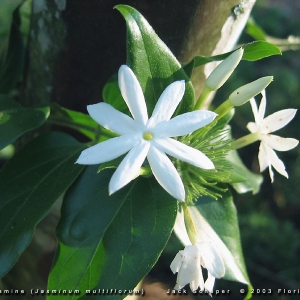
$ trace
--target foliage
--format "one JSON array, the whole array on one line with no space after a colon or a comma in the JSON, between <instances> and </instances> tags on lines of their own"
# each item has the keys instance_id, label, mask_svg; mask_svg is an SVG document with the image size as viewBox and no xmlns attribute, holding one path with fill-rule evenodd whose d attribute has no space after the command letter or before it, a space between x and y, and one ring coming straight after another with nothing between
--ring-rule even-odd
<instances>
[{"instance_id":1,"label":"foliage","mask_svg":"<svg viewBox=\"0 0 300 300\"><path fill-rule=\"evenodd\" d=\"M88 147L119 135L101 126L87 115L62 107L55 103L45 106L23 107L11 96L22 76L24 59L24 40L20 31L19 6L14 6L9 35L1 39L0 52L0 149L6 148L31 132L25 146L18 148L16 153L0 171L1 216L0 255L0 275L4 276L13 266L31 241L36 225L49 211L59 196L64 195L61 218L56 231L58 245L48 284L48 289L78 289L83 291L105 287L132 290L154 266L165 248L173 230L184 245L190 244L191 237L182 205L165 191L152 175L148 165L144 164L139 177L109 197L108 184L114 170L119 164L119 159L100 165L86 167L75 163L80 153ZM233 109L229 114L178 140L203 152L214 162L216 170L199 170L191 165L173 161L184 181L186 190L190 190L187 209L195 230L198 241L209 242L219 249L226 268L225 279L251 286L243 255L236 207L232 196L250 191L254 194L260 192L262 176L254 173L247 168L237 151L231 148L231 129L228 124L233 114ZM212 61L224 61L232 52L210 57L198 55L190 63L183 67L141 14L133 8L125 5L117 5L117 9L125 19L127 30L127 64L133 71L142 87L150 116L163 90L176 80L185 80L185 93L173 117L192 111L195 103L193 85L189 79L194 69ZM247 241L258 238L260 259L266 259L270 268L277 257L285 259L284 252L270 258L263 250L264 236L263 229L269 226L274 238L279 224L274 220L268 222L268 217L251 213L242 215L241 225ZM268 42L265 33L253 24L248 24L248 32L252 37L264 39L243 45L244 51L243 60L254 61L282 53L278 47ZM103 101L130 116L130 112L120 92L116 74L109 79L103 90ZM65 126L85 136L90 143L80 143L69 134L51 130L50 124ZM284 232L295 235L293 226L285 222ZM70 295L64 298L77 299L85 295ZM284 275L298 276L297 269ZM246 230L249 223L254 227L253 233ZM298 245L296 241L293 245L293 253L297 252ZM119 299L125 296L116 294L109 298ZM278 242L278 247L283 249L283 243ZM244 253L250 253L250 245ZM49 300L57 296L49 295Z\"/></svg>"}]
</instances>

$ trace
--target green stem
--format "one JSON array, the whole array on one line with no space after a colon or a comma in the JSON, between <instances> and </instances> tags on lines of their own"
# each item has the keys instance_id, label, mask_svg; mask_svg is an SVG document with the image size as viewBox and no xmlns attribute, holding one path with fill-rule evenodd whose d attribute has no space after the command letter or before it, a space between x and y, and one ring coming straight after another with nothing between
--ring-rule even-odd
<instances>
[{"instance_id":1,"label":"green stem","mask_svg":"<svg viewBox=\"0 0 300 300\"><path fill-rule=\"evenodd\" d=\"M251 133L232 142L231 147L234 150L239 149L257 141L260 140L260 137L258 132L254 132L256 133Z\"/></svg>"},{"instance_id":2,"label":"green stem","mask_svg":"<svg viewBox=\"0 0 300 300\"><path fill-rule=\"evenodd\" d=\"M188 209L188 206L183 201L182 205L184 214L184 220L187 232L187 233L192 244L195 244L197 241L197 231L195 225Z\"/></svg>"},{"instance_id":3,"label":"green stem","mask_svg":"<svg viewBox=\"0 0 300 300\"><path fill-rule=\"evenodd\" d=\"M197 110L201 109L206 100L211 92L211 89L209 87L205 86L202 91L201 94L198 99L195 105L193 110Z\"/></svg>"},{"instance_id":4,"label":"green stem","mask_svg":"<svg viewBox=\"0 0 300 300\"><path fill-rule=\"evenodd\" d=\"M215 119L219 119L221 118L234 107L230 100L228 99L225 101L220 105L216 108L214 112L218 114L217 118Z\"/></svg>"}]
</instances>

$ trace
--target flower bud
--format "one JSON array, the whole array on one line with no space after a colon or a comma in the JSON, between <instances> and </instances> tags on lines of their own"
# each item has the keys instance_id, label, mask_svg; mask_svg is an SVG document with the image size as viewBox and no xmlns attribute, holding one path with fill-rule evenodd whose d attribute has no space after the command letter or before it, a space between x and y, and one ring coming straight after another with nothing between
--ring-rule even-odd
<instances>
[{"instance_id":1,"label":"flower bud","mask_svg":"<svg viewBox=\"0 0 300 300\"><path fill-rule=\"evenodd\" d=\"M230 94L229 99L233 106L239 106L245 103L258 94L268 86L273 80L273 76L267 76L259 79L243 86L237 89L233 92Z\"/></svg>"},{"instance_id":2,"label":"flower bud","mask_svg":"<svg viewBox=\"0 0 300 300\"><path fill-rule=\"evenodd\" d=\"M216 90L222 86L226 81L232 73L240 61L243 55L244 49L240 48L234 52L218 65L209 76L206 81L206 85L211 91Z\"/></svg>"}]
</instances>

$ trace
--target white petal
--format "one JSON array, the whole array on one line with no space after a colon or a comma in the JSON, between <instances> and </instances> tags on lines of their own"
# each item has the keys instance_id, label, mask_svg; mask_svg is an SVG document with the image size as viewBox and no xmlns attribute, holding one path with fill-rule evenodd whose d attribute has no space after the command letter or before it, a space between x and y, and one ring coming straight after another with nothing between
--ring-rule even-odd
<instances>
[{"instance_id":1,"label":"white petal","mask_svg":"<svg viewBox=\"0 0 300 300\"><path fill-rule=\"evenodd\" d=\"M280 160L274 150L272 149L266 144L262 142L261 144L262 144L266 152L269 159L269 161L271 164L276 170L279 173L287 178L288 178L288 175L285 169L284 163Z\"/></svg>"},{"instance_id":2,"label":"white petal","mask_svg":"<svg viewBox=\"0 0 300 300\"><path fill-rule=\"evenodd\" d=\"M213 162L204 154L198 150L184 144L173 139L169 138L158 138L153 141L153 143L155 143L159 149L168 154L183 161L187 162L197 167L204 169L215 169Z\"/></svg>"},{"instance_id":3,"label":"white petal","mask_svg":"<svg viewBox=\"0 0 300 300\"><path fill-rule=\"evenodd\" d=\"M163 188L176 199L183 201L185 200L185 192L183 184L181 179L176 169L168 157L162 152L156 148L151 145L147 157L151 168L154 175L156 179Z\"/></svg>"},{"instance_id":4,"label":"white petal","mask_svg":"<svg viewBox=\"0 0 300 300\"><path fill-rule=\"evenodd\" d=\"M196 246L194 245L190 245L185 247L183 251L183 255L182 262L177 278L177 283L179 286L179 288L181 288L187 284L193 281L201 271L200 260L200 255L198 250Z\"/></svg>"},{"instance_id":5,"label":"white petal","mask_svg":"<svg viewBox=\"0 0 300 300\"><path fill-rule=\"evenodd\" d=\"M256 124L257 123L251 122L249 122L246 127L247 127L248 130L252 133L253 133L257 132L258 128Z\"/></svg>"},{"instance_id":6,"label":"white petal","mask_svg":"<svg viewBox=\"0 0 300 300\"><path fill-rule=\"evenodd\" d=\"M215 281L215 277L213 276L208 272L208 277L206 281L205 282L205 290L211 295L213 293L213 289Z\"/></svg>"},{"instance_id":7,"label":"white petal","mask_svg":"<svg viewBox=\"0 0 300 300\"><path fill-rule=\"evenodd\" d=\"M261 93L262 94L262 98L260 104L258 112L258 115L257 124L259 124L263 121L265 113L266 107L266 94L264 89Z\"/></svg>"},{"instance_id":8,"label":"white petal","mask_svg":"<svg viewBox=\"0 0 300 300\"><path fill-rule=\"evenodd\" d=\"M182 262L183 255L183 251L179 251L176 255L172 262L170 266L170 268L174 274L178 272L179 272Z\"/></svg>"},{"instance_id":9,"label":"white petal","mask_svg":"<svg viewBox=\"0 0 300 300\"><path fill-rule=\"evenodd\" d=\"M260 127L260 131L265 134L277 131L278 130L287 125L294 117L297 111L296 109L286 109L274 113L265 118L262 122Z\"/></svg>"},{"instance_id":10,"label":"white petal","mask_svg":"<svg viewBox=\"0 0 300 300\"><path fill-rule=\"evenodd\" d=\"M291 138L283 138L276 135L266 134L264 135L263 136L263 141L269 146L273 149L279 151L286 151L290 150L294 148L298 145L299 141L295 139Z\"/></svg>"},{"instance_id":11,"label":"white petal","mask_svg":"<svg viewBox=\"0 0 300 300\"><path fill-rule=\"evenodd\" d=\"M193 281L190 282L190 287L192 291L196 291L198 288L199 286L200 288L200 290L203 291L205 287L204 282L203 276L201 268L200 269L196 277Z\"/></svg>"},{"instance_id":12,"label":"white petal","mask_svg":"<svg viewBox=\"0 0 300 300\"><path fill-rule=\"evenodd\" d=\"M148 120L148 116L147 109L143 93L141 86L132 70L126 65L122 65L119 70L118 77L118 81L120 90L123 97L133 117L138 123L145 126Z\"/></svg>"},{"instance_id":13,"label":"white petal","mask_svg":"<svg viewBox=\"0 0 300 300\"><path fill-rule=\"evenodd\" d=\"M262 172L271 164L268 157L267 153L264 146L263 147L263 143L261 141L259 148L258 158L260 167L260 172Z\"/></svg>"},{"instance_id":14,"label":"white petal","mask_svg":"<svg viewBox=\"0 0 300 300\"><path fill-rule=\"evenodd\" d=\"M90 116L98 123L104 127L120 135L133 133L137 131L142 129L140 125L131 118L117 110L112 106L106 103L97 103L99 104L90 105L86 106Z\"/></svg>"},{"instance_id":15,"label":"white petal","mask_svg":"<svg viewBox=\"0 0 300 300\"><path fill-rule=\"evenodd\" d=\"M195 111L186 113L178 116L174 118L169 121L158 124L153 130L156 136L161 137L170 137L181 136L192 132L208 124L214 120L217 115L213 112L204 110L197 110Z\"/></svg>"},{"instance_id":16,"label":"white petal","mask_svg":"<svg viewBox=\"0 0 300 300\"><path fill-rule=\"evenodd\" d=\"M144 161L148 152L150 145L148 141L141 140L138 144L134 146L124 158L113 175L110 181L109 186L109 193L110 195L123 187L136 177L139 173L140 168Z\"/></svg>"},{"instance_id":17,"label":"white petal","mask_svg":"<svg viewBox=\"0 0 300 300\"><path fill-rule=\"evenodd\" d=\"M76 162L76 163L84 165L91 165L98 164L109 161L118 157L129 151L138 141L138 137L135 135L124 135L119 137L118 137L107 140L89 148L83 151L82 152Z\"/></svg>"},{"instance_id":18,"label":"white petal","mask_svg":"<svg viewBox=\"0 0 300 300\"><path fill-rule=\"evenodd\" d=\"M167 87L163 92L157 102L153 111L152 115L147 124L150 128L155 126L159 123L163 121L168 121L171 117L175 111L180 101L181 101L185 91L185 82L183 79L182 81L178 81L174 82Z\"/></svg>"},{"instance_id":19,"label":"white petal","mask_svg":"<svg viewBox=\"0 0 300 300\"><path fill-rule=\"evenodd\" d=\"M259 124L258 120L259 120L258 114L258 110L256 102L254 98L252 98L251 100L250 98L250 103L252 110L254 116L255 124Z\"/></svg>"},{"instance_id":20,"label":"white petal","mask_svg":"<svg viewBox=\"0 0 300 300\"><path fill-rule=\"evenodd\" d=\"M195 243L199 250L200 254L200 255L204 262L205 266L204 266L214 277L219 278L223 277L225 274L225 268L223 260L216 250L215 249L210 243L206 242L201 242L199 243Z\"/></svg>"}]
</instances>

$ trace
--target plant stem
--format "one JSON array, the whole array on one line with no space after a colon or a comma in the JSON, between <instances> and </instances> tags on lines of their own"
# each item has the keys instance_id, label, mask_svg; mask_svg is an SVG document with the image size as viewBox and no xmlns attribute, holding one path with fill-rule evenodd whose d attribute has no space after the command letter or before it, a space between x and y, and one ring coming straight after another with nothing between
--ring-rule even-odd
<instances>
[{"instance_id":1,"label":"plant stem","mask_svg":"<svg viewBox=\"0 0 300 300\"><path fill-rule=\"evenodd\" d=\"M193 110L197 110L201 109L206 100L211 92L211 89L206 86L205 86L202 91L201 94L198 99L195 105Z\"/></svg>"},{"instance_id":2,"label":"plant stem","mask_svg":"<svg viewBox=\"0 0 300 300\"><path fill-rule=\"evenodd\" d=\"M233 105L229 99L228 99L225 101L220 105L216 108L214 112L218 114L217 118L215 119L219 119L223 117L229 110L233 108Z\"/></svg>"},{"instance_id":3,"label":"plant stem","mask_svg":"<svg viewBox=\"0 0 300 300\"><path fill-rule=\"evenodd\" d=\"M260 139L259 135L256 131L255 133L251 133L232 142L231 147L233 150L239 149L248 145L255 142L256 141Z\"/></svg>"}]
</instances>

